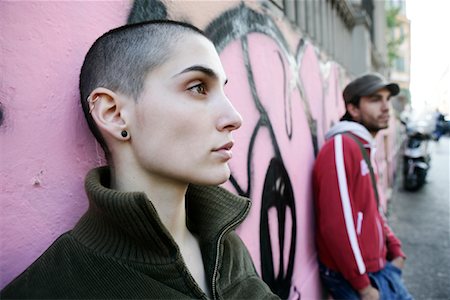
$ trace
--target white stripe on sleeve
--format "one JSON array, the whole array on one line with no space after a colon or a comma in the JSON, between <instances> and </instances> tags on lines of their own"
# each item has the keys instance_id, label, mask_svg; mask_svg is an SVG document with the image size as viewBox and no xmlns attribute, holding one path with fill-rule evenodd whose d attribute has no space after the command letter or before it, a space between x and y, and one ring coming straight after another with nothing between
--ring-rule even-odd
<instances>
[{"instance_id":1,"label":"white stripe on sleeve","mask_svg":"<svg viewBox=\"0 0 450 300\"><path fill-rule=\"evenodd\" d=\"M353 220L352 211L348 190L345 168L344 161L342 139L342 135L336 135L334 140L335 152L336 169L337 171L339 188L344 215L344 218L348 235L353 253L359 270L360 274L364 274L366 272L366 268L362 257L357 239L354 222Z\"/></svg>"}]
</instances>

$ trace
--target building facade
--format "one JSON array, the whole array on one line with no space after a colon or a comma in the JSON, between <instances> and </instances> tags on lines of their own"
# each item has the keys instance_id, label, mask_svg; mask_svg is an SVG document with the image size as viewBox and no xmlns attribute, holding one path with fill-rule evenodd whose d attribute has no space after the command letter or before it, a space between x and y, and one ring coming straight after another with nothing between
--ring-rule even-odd
<instances>
[{"instance_id":1,"label":"building facade","mask_svg":"<svg viewBox=\"0 0 450 300\"><path fill-rule=\"evenodd\" d=\"M389 71L388 75L390 79L398 83L401 89L400 95L393 100L393 105L397 113L399 114L410 106L411 101L410 88L410 75L411 53L411 30L410 21L406 15L406 1L396 0L385 1L386 6L388 26L386 34L387 35L388 55Z\"/></svg>"}]
</instances>

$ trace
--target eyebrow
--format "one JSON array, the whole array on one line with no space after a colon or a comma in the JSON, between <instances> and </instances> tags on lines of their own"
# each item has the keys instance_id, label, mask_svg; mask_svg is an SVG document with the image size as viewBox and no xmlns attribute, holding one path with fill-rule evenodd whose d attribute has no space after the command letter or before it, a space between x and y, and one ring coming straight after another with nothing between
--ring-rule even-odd
<instances>
[{"instance_id":1,"label":"eyebrow","mask_svg":"<svg viewBox=\"0 0 450 300\"><path fill-rule=\"evenodd\" d=\"M199 72L203 73L210 78L218 80L220 78L219 77L215 71L214 71L210 68L199 65L194 65L192 66L187 68L178 73L173 76L174 77L190 72ZM224 86L228 81L228 79L225 79Z\"/></svg>"},{"instance_id":2,"label":"eyebrow","mask_svg":"<svg viewBox=\"0 0 450 300\"><path fill-rule=\"evenodd\" d=\"M375 97L377 98L381 98L384 96L380 93L377 92L373 94L368 97L375 98ZM391 98L391 94L389 93L388 99Z\"/></svg>"}]
</instances>

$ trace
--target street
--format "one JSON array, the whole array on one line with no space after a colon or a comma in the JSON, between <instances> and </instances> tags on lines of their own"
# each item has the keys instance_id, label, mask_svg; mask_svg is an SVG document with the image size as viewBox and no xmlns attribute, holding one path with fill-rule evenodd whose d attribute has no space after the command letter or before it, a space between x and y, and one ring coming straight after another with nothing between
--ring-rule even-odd
<instances>
[{"instance_id":1,"label":"street","mask_svg":"<svg viewBox=\"0 0 450 300\"><path fill-rule=\"evenodd\" d=\"M419 191L413 192L405 191L402 186L402 174L399 170L393 196L389 205L388 216L390 226L402 242L404 251L408 257L403 273L403 277L406 286L415 299L450 299L450 198L449 191L450 181L449 177L450 165L449 159L450 155L450 138L446 136L441 138L439 142L430 141L431 153L431 167L428 174L426 183Z\"/></svg>"}]
</instances>

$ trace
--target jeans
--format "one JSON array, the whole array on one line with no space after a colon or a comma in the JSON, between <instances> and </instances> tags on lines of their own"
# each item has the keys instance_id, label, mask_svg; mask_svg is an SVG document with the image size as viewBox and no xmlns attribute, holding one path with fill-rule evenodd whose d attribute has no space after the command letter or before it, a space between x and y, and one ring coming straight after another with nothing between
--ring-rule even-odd
<instances>
[{"instance_id":1,"label":"jeans","mask_svg":"<svg viewBox=\"0 0 450 300\"><path fill-rule=\"evenodd\" d=\"M389 262L387 262L385 268L377 272L368 273L372 286L378 289L380 296L380 300L412 300L413 298L406 289L401 278L402 271L398 268ZM323 265L319 263L319 270L322 281L327 288L334 299L347 299L356 300L360 299L359 294L343 277L340 273L335 272L327 268Z\"/></svg>"}]
</instances>

